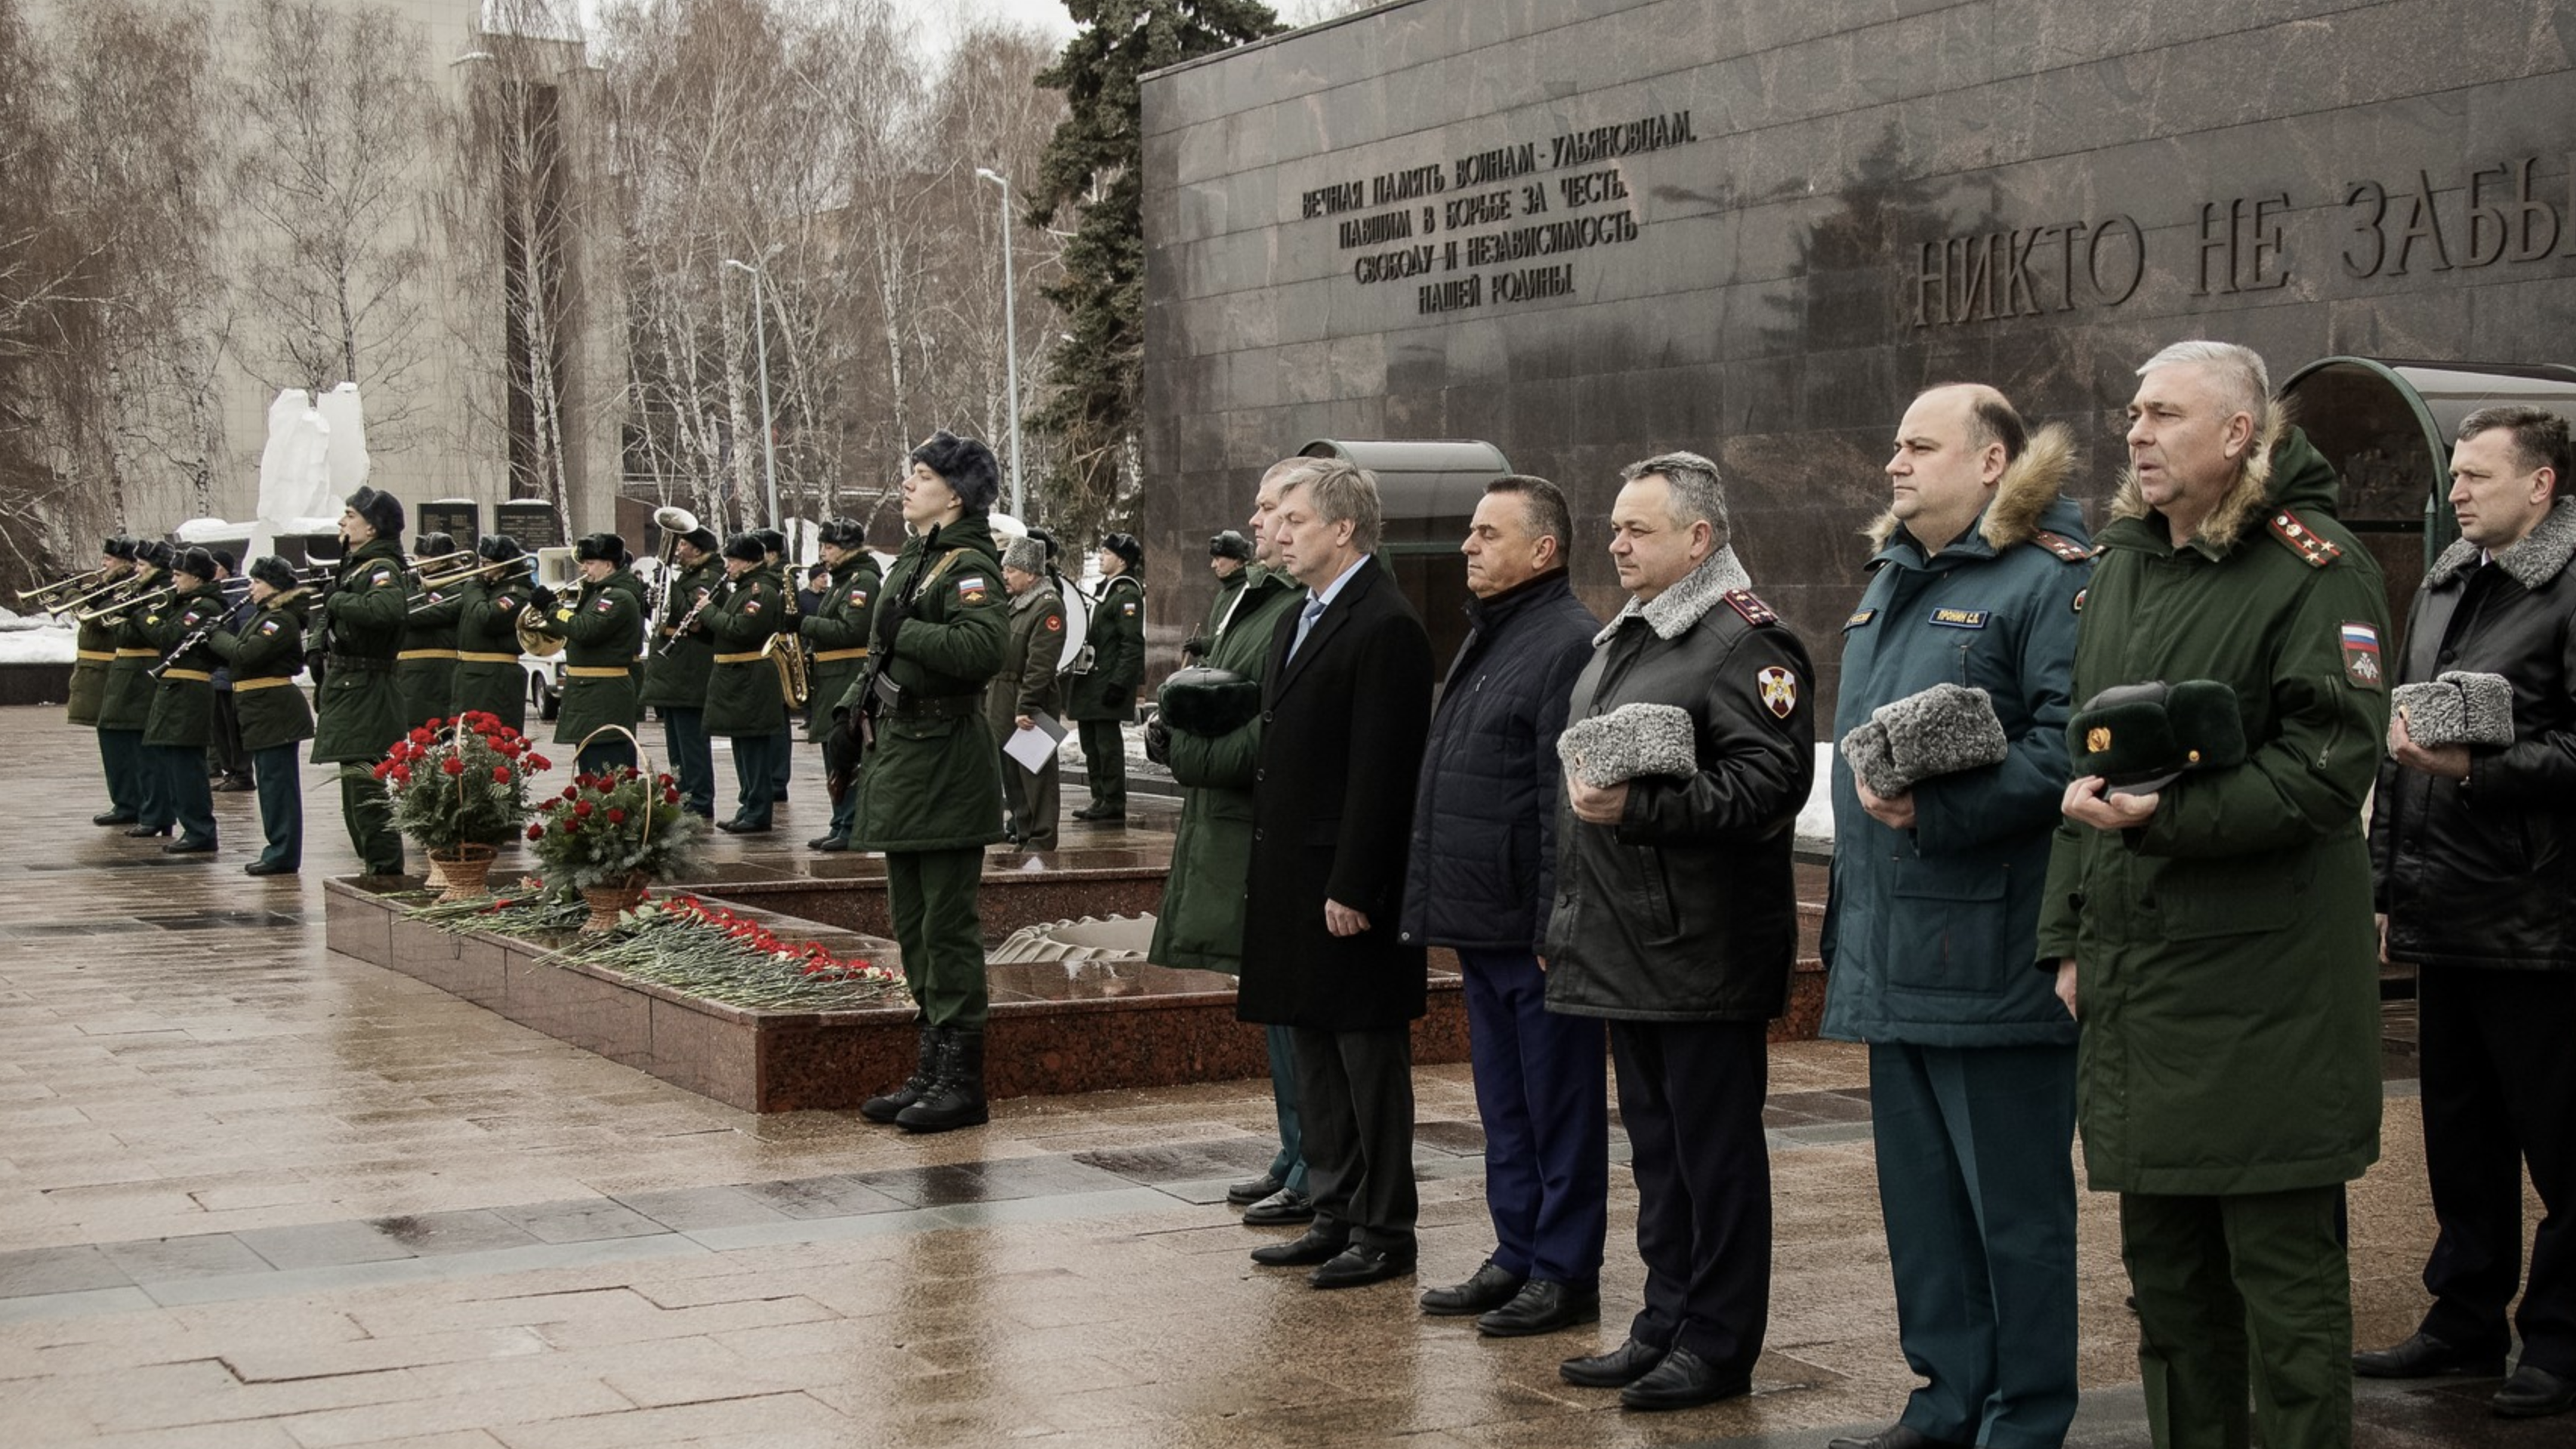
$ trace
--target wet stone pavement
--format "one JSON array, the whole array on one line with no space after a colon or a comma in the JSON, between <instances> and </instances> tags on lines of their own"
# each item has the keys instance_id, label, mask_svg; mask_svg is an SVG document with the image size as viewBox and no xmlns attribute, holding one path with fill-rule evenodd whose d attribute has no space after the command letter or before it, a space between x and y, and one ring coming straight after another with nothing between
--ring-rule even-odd
<instances>
[{"instance_id":1,"label":"wet stone pavement","mask_svg":"<svg viewBox=\"0 0 2576 1449\"><path fill-rule=\"evenodd\" d=\"M1750 1399L1647 1418L1556 1380L1558 1359L1613 1343L1638 1301L1632 1182L1614 1168L1605 1329L1532 1340L1480 1340L1459 1321L1422 1318L1414 1291L1466 1276L1488 1250L1473 1094L1464 1065L1419 1070L1420 1281L1325 1294L1243 1256L1276 1235L1241 1227L1222 1190L1264 1164L1271 1123L1265 1080L1002 1102L990 1128L916 1140L838 1112L751 1117L523 1029L421 983L327 950L320 881L353 868L329 779L308 766L305 874L245 879L258 832L252 795L217 795L221 853L180 859L87 822L102 807L93 738L48 709L0 709L13 828L0 858L0 1441L12 1446L404 1446L408 1449L695 1445L1518 1446L1732 1443L1806 1446L1892 1420L1913 1383L1897 1351L1858 1050L1821 1042L1774 1048L1770 1120L1778 1220L1770 1343ZM2390 1082L2385 1161L2353 1191L2355 1302L2364 1341L2400 1338L2423 1307L2416 1275L2429 1234L2411 1081ZM2084 1197L2080 1445L2146 1443L2111 1201ZM2362 1444L2535 1446L2563 1442L2567 1423L2505 1424L2474 1385L2364 1387ZM823 812L812 751L800 750L797 788L776 835L717 844L746 873L790 871ZM1170 811L1140 798L1127 832L1066 825L1069 848L1167 845Z\"/></svg>"}]
</instances>

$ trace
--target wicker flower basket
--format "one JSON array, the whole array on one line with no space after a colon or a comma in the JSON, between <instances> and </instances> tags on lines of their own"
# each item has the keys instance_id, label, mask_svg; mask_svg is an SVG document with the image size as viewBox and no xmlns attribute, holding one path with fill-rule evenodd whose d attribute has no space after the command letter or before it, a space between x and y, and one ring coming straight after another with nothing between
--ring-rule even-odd
<instances>
[{"instance_id":1,"label":"wicker flower basket","mask_svg":"<svg viewBox=\"0 0 2576 1449\"><path fill-rule=\"evenodd\" d=\"M487 895L486 879L497 855L497 847L487 844L468 842L458 846L453 854L430 853L432 883L443 886L439 901L456 901Z\"/></svg>"},{"instance_id":2,"label":"wicker flower basket","mask_svg":"<svg viewBox=\"0 0 2576 1449\"><path fill-rule=\"evenodd\" d=\"M648 882L642 871L631 874L622 884L585 888L581 893L591 912L581 927L582 933L599 933L614 930L621 914L641 904L647 896Z\"/></svg>"}]
</instances>

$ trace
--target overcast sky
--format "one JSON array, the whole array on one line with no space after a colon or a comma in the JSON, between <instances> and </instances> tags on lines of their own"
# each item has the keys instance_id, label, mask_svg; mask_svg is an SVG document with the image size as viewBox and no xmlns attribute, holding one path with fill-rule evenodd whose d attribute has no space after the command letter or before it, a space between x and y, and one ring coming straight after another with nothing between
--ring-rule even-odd
<instances>
[{"instance_id":1,"label":"overcast sky","mask_svg":"<svg viewBox=\"0 0 2576 1449\"><path fill-rule=\"evenodd\" d=\"M901 6L921 12L933 30L944 34L953 31L961 22L976 15L991 15L1041 30L1050 37L1059 40L1070 37L1075 27L1060 0L897 0ZM586 23L594 22L601 0L576 0Z\"/></svg>"}]
</instances>

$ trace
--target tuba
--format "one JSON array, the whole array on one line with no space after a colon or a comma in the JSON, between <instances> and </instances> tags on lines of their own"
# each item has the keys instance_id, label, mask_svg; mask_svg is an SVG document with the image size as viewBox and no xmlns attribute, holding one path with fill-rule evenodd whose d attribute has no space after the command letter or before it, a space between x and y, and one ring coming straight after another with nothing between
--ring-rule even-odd
<instances>
[{"instance_id":1,"label":"tuba","mask_svg":"<svg viewBox=\"0 0 2576 1449\"><path fill-rule=\"evenodd\" d=\"M684 536L697 530L702 525L695 514L676 505L665 505L655 510L653 521L660 534L655 574L648 584L645 614L648 642L658 640L671 591L669 587L677 545Z\"/></svg>"}]
</instances>

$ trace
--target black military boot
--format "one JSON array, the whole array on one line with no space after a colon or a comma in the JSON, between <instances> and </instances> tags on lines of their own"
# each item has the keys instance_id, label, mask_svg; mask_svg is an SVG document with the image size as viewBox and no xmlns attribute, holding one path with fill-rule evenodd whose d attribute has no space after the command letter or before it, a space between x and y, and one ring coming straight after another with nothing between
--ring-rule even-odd
<instances>
[{"instance_id":1,"label":"black military boot","mask_svg":"<svg viewBox=\"0 0 2576 1449\"><path fill-rule=\"evenodd\" d=\"M913 1074L893 1090L865 1101L860 1110L865 1119L881 1123L895 1122L903 1111L912 1106L931 1090L938 1075L946 1029L925 1025L920 1028L917 1063Z\"/></svg>"},{"instance_id":2,"label":"black military boot","mask_svg":"<svg viewBox=\"0 0 2576 1449\"><path fill-rule=\"evenodd\" d=\"M902 1110L895 1120L898 1126L909 1132L927 1133L983 1124L990 1120L983 1081L984 1034L951 1029L946 1034L939 1078L920 1099Z\"/></svg>"}]
</instances>

